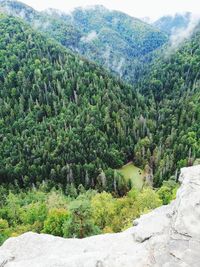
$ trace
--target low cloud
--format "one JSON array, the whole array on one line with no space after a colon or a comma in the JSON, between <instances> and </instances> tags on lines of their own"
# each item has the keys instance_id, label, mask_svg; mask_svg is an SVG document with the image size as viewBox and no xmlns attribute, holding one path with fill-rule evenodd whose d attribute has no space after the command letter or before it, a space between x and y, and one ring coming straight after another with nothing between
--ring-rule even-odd
<instances>
[{"instance_id":1,"label":"low cloud","mask_svg":"<svg viewBox=\"0 0 200 267\"><path fill-rule=\"evenodd\" d=\"M176 30L173 31L171 36L170 39L171 48L176 48L180 46L182 42L190 37L194 31L195 27L197 26L200 21L200 15L197 15L191 14L189 24L188 23L187 27Z\"/></svg>"},{"instance_id":2,"label":"low cloud","mask_svg":"<svg viewBox=\"0 0 200 267\"><path fill-rule=\"evenodd\" d=\"M91 31L88 35L81 38L81 42L82 41L86 43L92 42L93 41L98 38L98 36L96 32L95 31Z\"/></svg>"}]
</instances>

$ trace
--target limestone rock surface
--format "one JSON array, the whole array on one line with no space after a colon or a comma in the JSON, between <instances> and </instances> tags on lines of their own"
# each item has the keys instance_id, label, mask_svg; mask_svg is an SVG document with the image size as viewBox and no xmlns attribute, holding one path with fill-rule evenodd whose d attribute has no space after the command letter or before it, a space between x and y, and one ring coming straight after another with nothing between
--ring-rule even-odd
<instances>
[{"instance_id":1,"label":"limestone rock surface","mask_svg":"<svg viewBox=\"0 0 200 267\"><path fill-rule=\"evenodd\" d=\"M66 239L43 234L27 233L15 238L8 239L0 248L0 267L101 267L148 267L152 266L157 267L200 267L200 165L182 169L180 177L181 186L177 194L177 198L169 205L158 208L148 214L142 216L134 222L135 226L121 233L115 234L108 234L90 237L81 240L77 239Z\"/></svg>"}]
</instances>

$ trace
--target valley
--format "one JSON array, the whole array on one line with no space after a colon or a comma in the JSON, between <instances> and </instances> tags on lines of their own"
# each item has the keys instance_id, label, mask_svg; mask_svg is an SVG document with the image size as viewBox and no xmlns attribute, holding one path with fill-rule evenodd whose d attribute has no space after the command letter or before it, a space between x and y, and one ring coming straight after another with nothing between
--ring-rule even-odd
<instances>
[{"instance_id":1,"label":"valley","mask_svg":"<svg viewBox=\"0 0 200 267\"><path fill-rule=\"evenodd\" d=\"M199 164L200 149L200 21L194 20L190 12L162 17L151 24L119 11L111 10L99 5L86 8L75 8L70 14L53 9L39 11L18 1L0 0L0 196L0 245L11 237L15 237L30 231L68 238L83 238L94 235L120 232L132 226L132 221L158 207L169 204L176 196L176 192L179 187L178 179L181 168ZM184 28L185 36L180 34Z\"/></svg>"}]
</instances>

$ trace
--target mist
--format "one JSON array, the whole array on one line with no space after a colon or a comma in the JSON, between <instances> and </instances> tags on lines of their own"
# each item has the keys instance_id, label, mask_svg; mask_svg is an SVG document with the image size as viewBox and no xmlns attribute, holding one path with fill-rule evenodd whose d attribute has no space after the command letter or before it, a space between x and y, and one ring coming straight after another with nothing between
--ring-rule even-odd
<instances>
[{"instance_id":1,"label":"mist","mask_svg":"<svg viewBox=\"0 0 200 267\"><path fill-rule=\"evenodd\" d=\"M170 44L171 48L177 48L182 44L184 40L188 39L192 34L193 33L195 28L198 24L200 21L200 15L192 14L191 12L189 24L185 27L177 30L172 31L172 34L170 38Z\"/></svg>"}]
</instances>

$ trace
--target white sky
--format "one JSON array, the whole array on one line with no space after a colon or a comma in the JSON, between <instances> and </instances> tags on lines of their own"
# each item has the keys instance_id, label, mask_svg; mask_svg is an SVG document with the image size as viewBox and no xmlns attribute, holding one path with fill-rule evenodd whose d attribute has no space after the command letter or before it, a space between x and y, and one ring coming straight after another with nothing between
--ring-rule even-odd
<instances>
[{"instance_id":1,"label":"white sky","mask_svg":"<svg viewBox=\"0 0 200 267\"><path fill-rule=\"evenodd\" d=\"M196 14L200 14L200 0L20 0L38 10L42 10L48 8L54 8L59 9L63 11L69 11L76 7L82 6L83 7L90 5L103 5L108 8L122 11L132 16L139 17L149 17L155 19L163 15L168 14L173 14L177 12L181 12L189 11Z\"/></svg>"}]
</instances>

